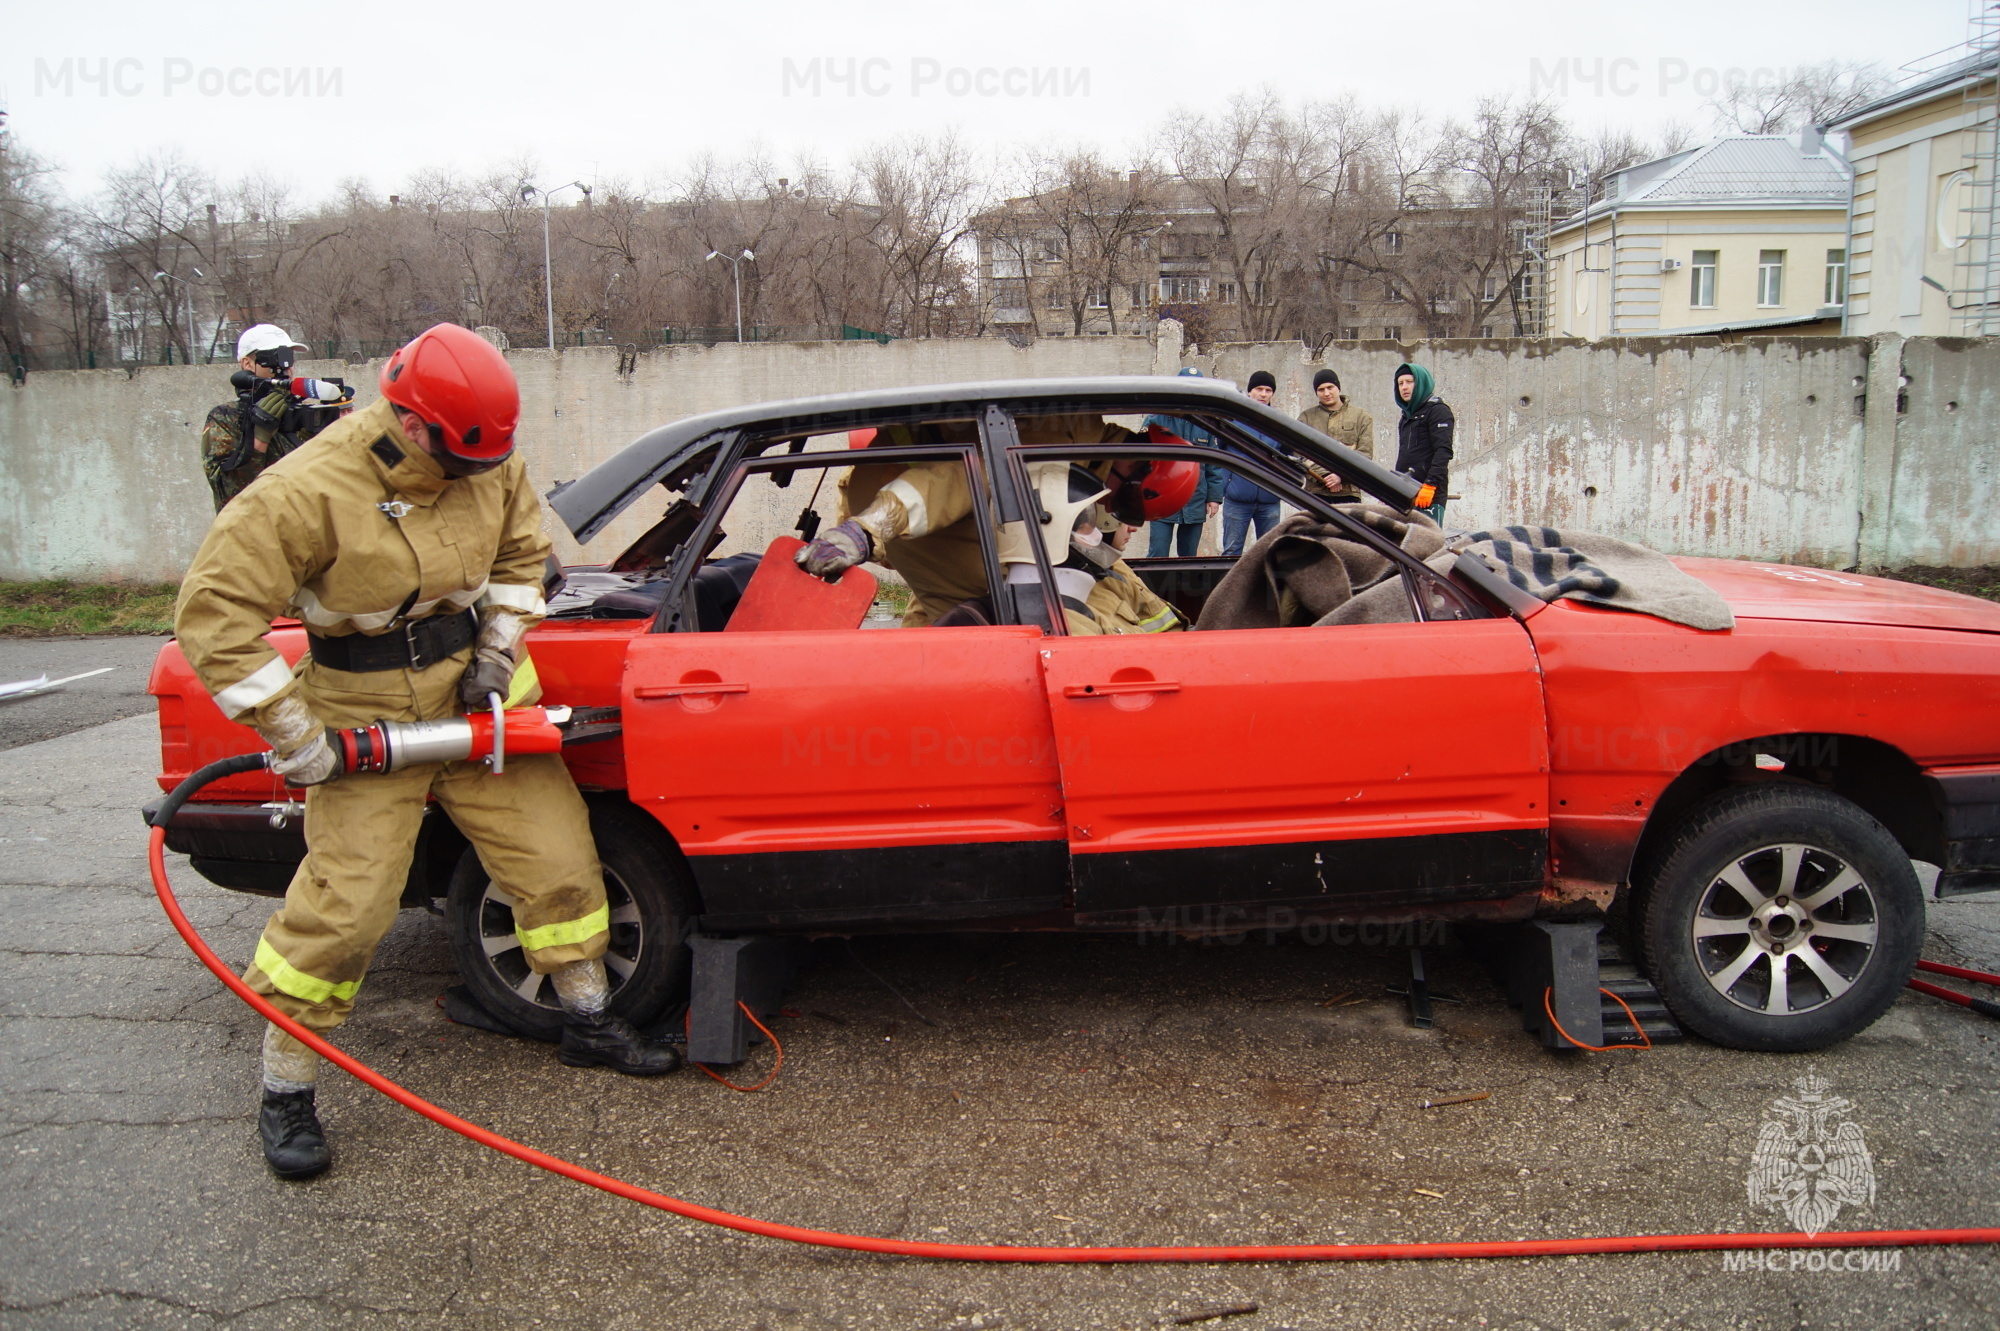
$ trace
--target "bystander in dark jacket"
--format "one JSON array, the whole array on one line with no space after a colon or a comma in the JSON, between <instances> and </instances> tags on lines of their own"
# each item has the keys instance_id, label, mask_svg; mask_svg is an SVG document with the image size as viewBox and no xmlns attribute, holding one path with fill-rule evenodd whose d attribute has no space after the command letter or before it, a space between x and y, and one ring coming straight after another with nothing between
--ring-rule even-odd
<instances>
[{"instance_id":1,"label":"bystander in dark jacket","mask_svg":"<svg viewBox=\"0 0 2000 1331\"><path fill-rule=\"evenodd\" d=\"M1426 368L1407 363L1398 367L1395 378L1396 400L1401 410L1396 470L1434 488L1430 507L1417 509L1442 525L1448 486L1449 466L1453 454L1455 418L1450 407L1436 394L1433 377Z\"/></svg>"}]
</instances>

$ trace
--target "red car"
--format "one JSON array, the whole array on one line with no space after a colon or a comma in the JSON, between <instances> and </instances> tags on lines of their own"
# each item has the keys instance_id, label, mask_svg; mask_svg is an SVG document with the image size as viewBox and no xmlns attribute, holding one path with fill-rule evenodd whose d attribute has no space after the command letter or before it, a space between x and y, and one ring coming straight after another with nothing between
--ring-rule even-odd
<instances>
[{"instance_id":1,"label":"red car","mask_svg":"<svg viewBox=\"0 0 2000 1331\"><path fill-rule=\"evenodd\" d=\"M602 565L573 569L529 643L549 703L580 709L567 761L590 802L613 900L615 1003L636 1021L659 1017L686 984L686 935L1060 929L1210 933L1355 921L1577 919L1621 909L1642 965L1681 1024L1727 1046L1800 1051L1841 1040L1879 1017L1910 977L1925 923L1913 858L1939 866L1938 896L2000 888L2000 605L1873 577L1739 561L1675 560L1729 603L1735 627L1706 632L1642 614L1529 596L1477 558L1427 564L1309 481L1308 460L1397 511L1408 509L1418 485L1214 381L1134 378L930 386L750 406L661 426L549 499L581 543L659 488L668 504L656 525ZM828 495L854 462L962 467L974 508L957 533L1000 589L1002 526L1037 513L1030 465L1158 457L1148 434L1093 425L1155 413L1194 423L1185 455L1238 472L1371 551L1395 605L1389 621L1074 637L1041 592L986 600L987 623L899 629L878 610L856 628L732 623L746 571L805 494ZM462 974L484 1005L523 1026L554 1021L554 995L522 962L508 906L435 808L411 873L407 906L444 898ZM304 851L286 796L261 772L212 787L178 819L168 843L224 887L278 894ZM252 731L225 721L170 644L151 680L160 704L164 789L213 758L260 747ZM1140 576L1195 623L1232 560L1132 560ZM281 625L271 640L295 660L304 633Z\"/></svg>"}]
</instances>

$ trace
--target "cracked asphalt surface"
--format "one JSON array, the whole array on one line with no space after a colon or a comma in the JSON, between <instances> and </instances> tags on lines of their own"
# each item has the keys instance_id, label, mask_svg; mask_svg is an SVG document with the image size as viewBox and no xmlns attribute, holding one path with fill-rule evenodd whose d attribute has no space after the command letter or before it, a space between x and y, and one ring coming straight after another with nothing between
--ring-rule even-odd
<instances>
[{"instance_id":1,"label":"cracked asphalt surface","mask_svg":"<svg viewBox=\"0 0 2000 1331\"><path fill-rule=\"evenodd\" d=\"M868 939L814 949L779 1026L787 1064L771 1092L741 1096L691 1072L649 1083L562 1068L546 1049L447 1024L434 999L453 980L444 936L432 916L404 911L379 956L341 1045L430 1099L529 1144L678 1196L767 1218L867 1233L972 1241L1143 1244L1457 1239L1786 1228L1746 1203L1748 1157L1766 1106L1812 1068L1851 1101L1876 1163L1875 1202L1841 1212L1836 1229L1997 1225L1995 1024L1913 993L1858 1039L1808 1058L1745 1054L1691 1042L1639 1053L1551 1055L1532 1044L1476 960L1450 948L1431 954L1433 988L1468 999L1420 1033L1382 989L1401 978L1401 949L1266 943L1202 946L1054 937ZM1234 1328L1989 1327L2000 1323L2000 1282L1992 1249L1904 1249L1894 1272L1728 1271L1720 1253L1413 1264L1027 1268L933 1264L805 1249L714 1230L601 1195L472 1146L331 1071L321 1091L336 1166L319 1182L285 1185L266 1174L252 1136L260 1022L201 969L166 925L147 881L138 805L153 793L157 752L150 714L102 724L85 706L55 713L68 734L10 748L0 771L0 1305L6 1328L366 1327L1139 1328L1252 1302L1259 1311L1205 1324ZM188 914L226 959L247 959L271 903L212 887L170 856ZM2000 970L2000 902L1932 903L1928 956ZM1480 1090L1491 1099L1425 1112L1420 1099ZM23 678L13 648L0 643L0 679Z\"/></svg>"}]
</instances>

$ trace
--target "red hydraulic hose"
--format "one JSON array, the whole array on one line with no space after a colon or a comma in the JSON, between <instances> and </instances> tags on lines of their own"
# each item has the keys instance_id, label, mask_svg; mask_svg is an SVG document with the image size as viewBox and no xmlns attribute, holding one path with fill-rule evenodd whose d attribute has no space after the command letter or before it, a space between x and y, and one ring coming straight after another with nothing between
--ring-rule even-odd
<instances>
[{"instance_id":1,"label":"red hydraulic hose","mask_svg":"<svg viewBox=\"0 0 2000 1331\"><path fill-rule=\"evenodd\" d=\"M1906 984L1909 988L1970 1009L1990 1018L2000 1018L2000 1005L1992 1001L1959 993L1953 990L1912 977ZM1919 970L1951 976L2000 987L2000 975L1944 964L1921 960L1916 963Z\"/></svg>"},{"instance_id":2,"label":"red hydraulic hose","mask_svg":"<svg viewBox=\"0 0 2000 1331\"><path fill-rule=\"evenodd\" d=\"M713 1209L618 1180L520 1144L450 1113L386 1078L288 1017L247 985L214 954L186 918L168 882L164 857L165 826L155 826L150 833L149 862L154 886L171 923L198 958L220 981L262 1016L354 1077L422 1116L481 1145L602 1191L683 1217L749 1234L828 1248L939 1260L1018 1263L1184 1263L1504 1258L1647 1252L2000 1244L2000 1228L1986 1228L1793 1233L1675 1234L1478 1242L1134 1247L1053 1247L955 1244L860 1236L760 1220Z\"/></svg>"},{"instance_id":3,"label":"red hydraulic hose","mask_svg":"<svg viewBox=\"0 0 2000 1331\"><path fill-rule=\"evenodd\" d=\"M1996 986L2000 986L2000 975L1967 968L1924 960L1920 960L1916 963L1917 969L1928 972L1946 975Z\"/></svg>"}]
</instances>

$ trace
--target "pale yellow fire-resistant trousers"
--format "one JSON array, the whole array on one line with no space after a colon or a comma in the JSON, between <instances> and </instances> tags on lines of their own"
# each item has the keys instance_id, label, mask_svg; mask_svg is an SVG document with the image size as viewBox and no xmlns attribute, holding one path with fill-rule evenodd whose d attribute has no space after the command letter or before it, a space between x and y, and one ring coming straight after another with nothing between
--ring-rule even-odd
<instances>
[{"instance_id":1,"label":"pale yellow fire-resistant trousers","mask_svg":"<svg viewBox=\"0 0 2000 1331\"><path fill-rule=\"evenodd\" d=\"M348 776L307 790L305 832L308 852L287 889L284 904L268 923L244 979L288 1015L316 1033L331 1030L346 1020L375 950L396 917L428 793L434 797L473 845L495 886L513 899L516 927L528 963L537 973L604 954L608 940L608 914L602 877L584 803L559 755L513 757L497 777L482 763L424 764L393 773Z\"/></svg>"}]
</instances>

